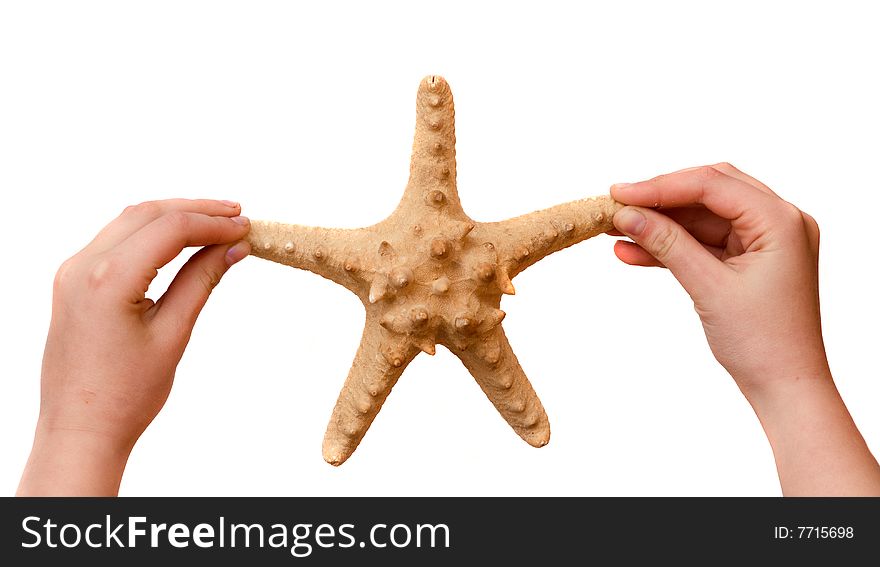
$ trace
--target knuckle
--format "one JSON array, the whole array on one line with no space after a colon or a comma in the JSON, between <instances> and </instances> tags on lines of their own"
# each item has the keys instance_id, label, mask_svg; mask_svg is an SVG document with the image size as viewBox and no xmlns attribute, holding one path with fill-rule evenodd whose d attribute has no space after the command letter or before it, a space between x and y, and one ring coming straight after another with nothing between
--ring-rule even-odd
<instances>
[{"instance_id":1,"label":"knuckle","mask_svg":"<svg viewBox=\"0 0 880 567\"><path fill-rule=\"evenodd\" d=\"M794 205L786 201L783 201L781 209L781 216L786 223L795 226L804 224L804 214Z\"/></svg>"},{"instance_id":2,"label":"knuckle","mask_svg":"<svg viewBox=\"0 0 880 567\"><path fill-rule=\"evenodd\" d=\"M189 228L190 218L188 214L178 211L173 211L163 216L164 221L173 232L185 232Z\"/></svg>"},{"instance_id":3,"label":"knuckle","mask_svg":"<svg viewBox=\"0 0 880 567\"><path fill-rule=\"evenodd\" d=\"M809 231L814 234L819 235L820 229L818 223L814 217L808 213L802 212L803 218L806 225Z\"/></svg>"},{"instance_id":4,"label":"knuckle","mask_svg":"<svg viewBox=\"0 0 880 567\"><path fill-rule=\"evenodd\" d=\"M813 216L807 213L802 213L803 221L807 231L815 245L818 245L821 235L819 224Z\"/></svg>"},{"instance_id":5,"label":"knuckle","mask_svg":"<svg viewBox=\"0 0 880 567\"><path fill-rule=\"evenodd\" d=\"M207 267L202 267L199 271L198 280L209 295L218 284L223 274L218 270Z\"/></svg>"},{"instance_id":6,"label":"knuckle","mask_svg":"<svg viewBox=\"0 0 880 567\"><path fill-rule=\"evenodd\" d=\"M130 215L134 214L147 216L148 215L155 215L160 213L160 205L155 201L145 201L135 205L127 207L123 212Z\"/></svg>"},{"instance_id":7,"label":"knuckle","mask_svg":"<svg viewBox=\"0 0 880 567\"><path fill-rule=\"evenodd\" d=\"M70 283L76 263L76 255L64 261L60 266L55 275L53 286L54 290L58 291L67 287Z\"/></svg>"},{"instance_id":8,"label":"knuckle","mask_svg":"<svg viewBox=\"0 0 880 567\"><path fill-rule=\"evenodd\" d=\"M87 278L87 285L92 290L97 290L103 288L114 279L116 270L116 261L110 257L103 257L96 260L89 268Z\"/></svg>"},{"instance_id":9,"label":"knuckle","mask_svg":"<svg viewBox=\"0 0 880 567\"><path fill-rule=\"evenodd\" d=\"M695 173L697 178L698 190L701 195L706 193L711 185L717 181L714 180L727 175L711 166L700 166Z\"/></svg>"},{"instance_id":10,"label":"knuckle","mask_svg":"<svg viewBox=\"0 0 880 567\"><path fill-rule=\"evenodd\" d=\"M726 162L720 162L713 165L712 168L725 173L735 172L740 171L730 163L725 161Z\"/></svg>"},{"instance_id":11,"label":"knuckle","mask_svg":"<svg viewBox=\"0 0 880 567\"><path fill-rule=\"evenodd\" d=\"M665 263L670 256L674 248L679 235L679 232L669 225L665 225L660 227L650 236L648 244L648 249L655 258L661 262Z\"/></svg>"},{"instance_id":12,"label":"knuckle","mask_svg":"<svg viewBox=\"0 0 880 567\"><path fill-rule=\"evenodd\" d=\"M725 175L722 171L713 166L701 166L697 171L698 176L705 181L711 180Z\"/></svg>"}]
</instances>

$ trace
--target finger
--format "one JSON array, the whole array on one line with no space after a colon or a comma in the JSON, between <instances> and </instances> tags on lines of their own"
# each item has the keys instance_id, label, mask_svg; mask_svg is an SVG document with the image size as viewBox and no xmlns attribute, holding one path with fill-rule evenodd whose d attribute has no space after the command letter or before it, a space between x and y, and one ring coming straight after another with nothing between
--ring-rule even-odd
<instances>
[{"instance_id":1,"label":"finger","mask_svg":"<svg viewBox=\"0 0 880 567\"><path fill-rule=\"evenodd\" d=\"M695 207L669 208L661 208L656 210L666 215L679 224L700 242L711 247L723 247L727 244L731 231L731 222L721 218L702 206ZM606 233L611 235L622 236L617 230Z\"/></svg>"},{"instance_id":2,"label":"finger","mask_svg":"<svg viewBox=\"0 0 880 567\"><path fill-rule=\"evenodd\" d=\"M766 193L778 197L778 195L762 182L743 172L728 162L721 162L710 166L715 169L732 177L741 180Z\"/></svg>"},{"instance_id":3,"label":"finger","mask_svg":"<svg viewBox=\"0 0 880 567\"><path fill-rule=\"evenodd\" d=\"M625 236L620 232L616 230L613 229L606 232L607 235L616 237Z\"/></svg>"},{"instance_id":4,"label":"finger","mask_svg":"<svg viewBox=\"0 0 880 567\"><path fill-rule=\"evenodd\" d=\"M150 279L155 276L156 271L173 259L186 247L219 244L227 244L242 239L249 230L249 220L245 217L215 217L194 213L172 212L155 220L131 236L114 249L122 257L130 260L129 271L134 281L142 285L145 278Z\"/></svg>"},{"instance_id":5,"label":"finger","mask_svg":"<svg viewBox=\"0 0 880 567\"><path fill-rule=\"evenodd\" d=\"M720 162L710 166L721 172L745 182L766 193L778 196L768 186L751 176L743 172L728 162ZM683 173L699 169L701 166L691 167L678 170L672 173Z\"/></svg>"},{"instance_id":6,"label":"finger","mask_svg":"<svg viewBox=\"0 0 880 567\"><path fill-rule=\"evenodd\" d=\"M207 246L195 254L184 264L154 308L155 321L178 331L176 335L182 334L188 336L211 293L228 269L250 253L250 245L245 241L240 241L231 245L225 244L218 244Z\"/></svg>"},{"instance_id":7,"label":"finger","mask_svg":"<svg viewBox=\"0 0 880 567\"><path fill-rule=\"evenodd\" d=\"M698 169L702 166L692 166L690 167L684 168L677 170L671 173L682 173Z\"/></svg>"},{"instance_id":8,"label":"finger","mask_svg":"<svg viewBox=\"0 0 880 567\"><path fill-rule=\"evenodd\" d=\"M687 171L659 176L651 180L625 185L613 185L610 192L614 199L624 204L655 208L660 207L683 207L697 204L701 204L722 218L733 221L748 213L754 215L771 207L775 207L781 200L769 195L747 183L729 176L709 166L705 166Z\"/></svg>"},{"instance_id":9,"label":"finger","mask_svg":"<svg viewBox=\"0 0 880 567\"><path fill-rule=\"evenodd\" d=\"M648 267L660 267L665 268L665 266L640 246L632 242L622 240L618 240L614 246L614 253L620 260L629 265Z\"/></svg>"},{"instance_id":10,"label":"finger","mask_svg":"<svg viewBox=\"0 0 880 567\"><path fill-rule=\"evenodd\" d=\"M617 212L614 217L614 225L659 262L668 268L688 292L693 296L704 293L714 288L717 281L724 276L725 265L708 251L681 226L665 215L650 209L628 206Z\"/></svg>"},{"instance_id":11,"label":"finger","mask_svg":"<svg viewBox=\"0 0 880 567\"><path fill-rule=\"evenodd\" d=\"M614 251L617 257L622 261L630 265L649 267L658 267L667 268L639 245L629 241L620 240L615 243ZM721 248L704 244L703 248L720 260L723 260L724 250Z\"/></svg>"},{"instance_id":12,"label":"finger","mask_svg":"<svg viewBox=\"0 0 880 567\"><path fill-rule=\"evenodd\" d=\"M199 213L203 215L233 217L239 215L242 207L237 203L231 201L203 199L169 199L167 200L150 201L127 207L93 239L87 248L97 253L103 252L117 245L139 230L160 217L171 212Z\"/></svg>"},{"instance_id":13,"label":"finger","mask_svg":"<svg viewBox=\"0 0 880 567\"><path fill-rule=\"evenodd\" d=\"M807 213L801 212L803 219L805 229L809 241L810 247L815 255L818 257L820 242L820 231L819 226L814 217Z\"/></svg>"},{"instance_id":14,"label":"finger","mask_svg":"<svg viewBox=\"0 0 880 567\"><path fill-rule=\"evenodd\" d=\"M700 242L712 246L721 247L725 246L731 231L731 222L722 218L703 207L687 207L672 209L661 209L660 211L679 224Z\"/></svg>"}]
</instances>

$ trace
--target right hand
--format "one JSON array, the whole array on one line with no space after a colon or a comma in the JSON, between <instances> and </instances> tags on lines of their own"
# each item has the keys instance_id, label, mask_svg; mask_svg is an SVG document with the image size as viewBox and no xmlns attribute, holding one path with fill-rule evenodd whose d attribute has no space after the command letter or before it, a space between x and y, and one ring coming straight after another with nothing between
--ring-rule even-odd
<instances>
[{"instance_id":1,"label":"right hand","mask_svg":"<svg viewBox=\"0 0 880 567\"><path fill-rule=\"evenodd\" d=\"M639 183L612 186L611 197L626 205L614 215L614 226L634 242L617 242L615 252L622 261L637 266L666 266L692 297L714 356L728 370L756 412L772 447L783 494L805 496L880 496L880 468L858 430L836 388L827 362L821 330L818 287L819 229L814 219L780 198L765 185L726 163L683 170Z\"/></svg>"},{"instance_id":2,"label":"right hand","mask_svg":"<svg viewBox=\"0 0 880 567\"><path fill-rule=\"evenodd\" d=\"M729 371L747 398L775 382L829 376L821 330L818 289L819 228L814 218L777 196L769 187L724 162L713 166L690 168L637 183L612 186L611 197L627 206L614 216L615 227L634 242L618 241L614 252L624 263L642 266L662 266L668 268L693 299L711 349L717 360Z\"/></svg>"}]
</instances>

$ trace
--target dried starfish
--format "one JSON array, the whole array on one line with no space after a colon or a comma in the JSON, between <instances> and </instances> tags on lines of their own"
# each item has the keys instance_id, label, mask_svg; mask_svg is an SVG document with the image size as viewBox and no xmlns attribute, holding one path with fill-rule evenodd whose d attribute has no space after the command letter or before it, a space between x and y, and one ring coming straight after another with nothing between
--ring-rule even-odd
<instances>
[{"instance_id":1,"label":"dried starfish","mask_svg":"<svg viewBox=\"0 0 880 567\"><path fill-rule=\"evenodd\" d=\"M248 239L256 256L316 273L349 289L361 299L366 309L366 322L361 342L347 379L336 404L323 441L323 457L328 463L339 466L354 452L403 371L421 350L433 356L437 342L456 354L506 421L527 443L538 448L549 443L550 428L545 410L523 371L501 327L505 313L499 309L502 294L514 294L512 278L547 255L611 229L611 218L620 205L607 197L578 200L500 222L482 223L471 220L462 208L457 191L453 99L448 83L437 75L423 79L417 93L417 119L408 185L396 210L384 221L362 229L331 229L253 220Z\"/></svg>"}]
</instances>

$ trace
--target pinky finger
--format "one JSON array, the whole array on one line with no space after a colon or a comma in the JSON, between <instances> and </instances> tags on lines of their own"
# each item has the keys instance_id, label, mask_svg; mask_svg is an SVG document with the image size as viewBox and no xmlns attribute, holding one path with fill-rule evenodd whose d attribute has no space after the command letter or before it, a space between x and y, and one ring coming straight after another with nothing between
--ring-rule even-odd
<instances>
[{"instance_id":1,"label":"pinky finger","mask_svg":"<svg viewBox=\"0 0 880 567\"><path fill-rule=\"evenodd\" d=\"M615 255L626 264L647 267L662 267L667 267L659 261L640 246L632 242L624 240L618 240L614 246ZM720 260L724 260L724 249L717 247L703 244L703 248Z\"/></svg>"},{"instance_id":2,"label":"pinky finger","mask_svg":"<svg viewBox=\"0 0 880 567\"><path fill-rule=\"evenodd\" d=\"M648 267L666 267L640 246L632 242L622 240L618 240L614 246L615 255L623 262L629 265Z\"/></svg>"}]
</instances>

